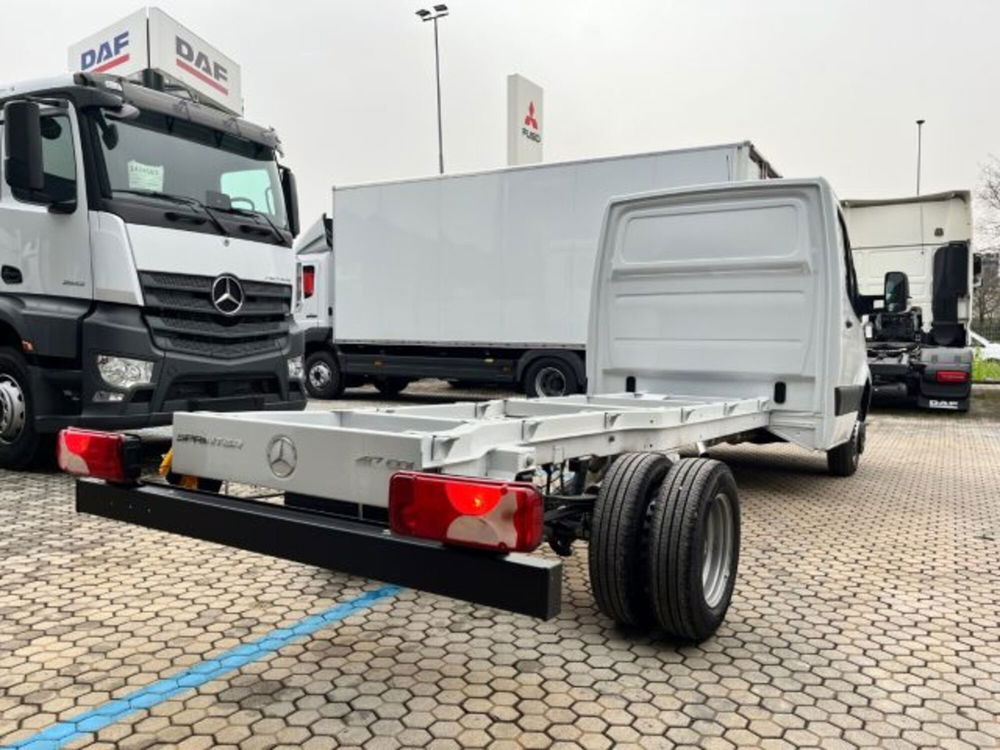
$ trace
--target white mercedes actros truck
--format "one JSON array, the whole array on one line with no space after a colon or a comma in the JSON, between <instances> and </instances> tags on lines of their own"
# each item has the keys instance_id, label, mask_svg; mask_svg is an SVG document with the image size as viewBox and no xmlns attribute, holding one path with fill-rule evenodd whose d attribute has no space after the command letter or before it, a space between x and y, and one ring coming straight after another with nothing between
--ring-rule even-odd
<instances>
[{"instance_id":1,"label":"white mercedes actros truck","mask_svg":"<svg viewBox=\"0 0 1000 750\"><path fill-rule=\"evenodd\" d=\"M587 322L591 301L590 285L604 209L613 196L708 183L753 181L778 176L750 142L502 169L495 171L334 188L331 214L302 235L297 245L300 281L296 303L297 322L306 329L307 387L315 398L336 398L344 388L371 382L384 394L395 395L412 380L427 377L515 386L534 396L558 396L585 391Z\"/></svg>"},{"instance_id":2,"label":"white mercedes actros truck","mask_svg":"<svg viewBox=\"0 0 1000 750\"><path fill-rule=\"evenodd\" d=\"M119 429L168 424L174 412L188 410L302 409L306 401L301 380L303 344L291 312L294 266L291 244L297 231L297 205L293 174L278 163L279 141L275 133L179 91L175 94L150 88L123 77L87 72L0 86L2 160L0 164L0 468L24 468L47 450L48 438L67 424ZM148 35L129 29L112 33L109 42L83 52L81 67L101 70L140 53L128 45Z\"/></svg>"}]
</instances>

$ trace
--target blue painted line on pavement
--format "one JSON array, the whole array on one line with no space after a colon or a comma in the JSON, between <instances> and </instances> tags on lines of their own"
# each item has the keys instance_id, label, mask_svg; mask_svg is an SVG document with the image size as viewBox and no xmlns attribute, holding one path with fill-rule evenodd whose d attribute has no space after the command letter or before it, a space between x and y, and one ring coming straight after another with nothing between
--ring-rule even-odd
<instances>
[{"instance_id":1,"label":"blue painted line on pavement","mask_svg":"<svg viewBox=\"0 0 1000 750\"><path fill-rule=\"evenodd\" d=\"M150 684L120 698L109 701L75 717L48 727L31 736L3 747L21 750L55 750L81 737L118 722L132 714L152 707L266 657L285 646L349 616L399 592L402 588L392 585L386 585L334 606L323 612L308 617L289 627L276 629L258 638L194 665L172 676Z\"/></svg>"}]
</instances>

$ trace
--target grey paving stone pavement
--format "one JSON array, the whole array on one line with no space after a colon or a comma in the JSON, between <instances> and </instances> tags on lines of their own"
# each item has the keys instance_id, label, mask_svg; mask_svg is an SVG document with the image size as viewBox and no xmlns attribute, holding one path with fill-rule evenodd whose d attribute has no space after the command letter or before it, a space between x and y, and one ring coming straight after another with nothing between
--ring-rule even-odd
<instances>
[{"instance_id":1,"label":"grey paving stone pavement","mask_svg":"<svg viewBox=\"0 0 1000 750\"><path fill-rule=\"evenodd\" d=\"M689 747L997 747L1000 743L1000 426L997 390L982 389L977 412L964 417L886 411L874 414L862 468L851 480L828 477L823 458L786 446L715 448L712 455L730 463L740 487L744 519L741 567L733 605L718 636L699 646L679 646L648 632L618 630L592 606L583 544L567 562L563 613L545 623L406 589L241 668L73 740L67 747L539 748ZM15 744L267 633L380 587L376 583L73 512L72 481L55 473L0 473L0 745ZM404 399L455 398L445 385L417 385ZM366 391L337 405L376 402Z\"/></svg>"}]
</instances>

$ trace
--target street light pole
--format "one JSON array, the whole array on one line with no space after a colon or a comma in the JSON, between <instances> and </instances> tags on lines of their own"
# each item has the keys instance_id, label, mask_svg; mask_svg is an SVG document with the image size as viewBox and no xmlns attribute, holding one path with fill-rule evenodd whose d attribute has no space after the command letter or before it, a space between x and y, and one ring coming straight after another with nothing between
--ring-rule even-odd
<instances>
[{"instance_id":1,"label":"street light pole","mask_svg":"<svg viewBox=\"0 0 1000 750\"><path fill-rule=\"evenodd\" d=\"M439 173L444 174L441 92L439 42L438 29L438 20L449 14L447 6L442 4L433 5L433 12L425 9L417 10L416 14L422 22L432 21L434 28L434 38L435 60L437 118L438 136Z\"/></svg>"},{"instance_id":2,"label":"street light pole","mask_svg":"<svg viewBox=\"0 0 1000 750\"><path fill-rule=\"evenodd\" d=\"M916 183L916 194L920 196L921 170L922 148L922 127L925 122L924 118L916 120L918 140L917 145L917 160Z\"/></svg>"}]
</instances>

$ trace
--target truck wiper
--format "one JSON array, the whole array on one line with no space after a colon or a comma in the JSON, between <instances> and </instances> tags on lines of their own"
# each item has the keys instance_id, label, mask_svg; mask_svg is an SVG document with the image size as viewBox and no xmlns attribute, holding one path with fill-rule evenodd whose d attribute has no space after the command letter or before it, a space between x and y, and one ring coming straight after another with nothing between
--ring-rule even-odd
<instances>
[{"instance_id":1,"label":"truck wiper","mask_svg":"<svg viewBox=\"0 0 1000 750\"><path fill-rule=\"evenodd\" d=\"M222 235L230 236L230 233L226 230L224 226L211 212L206 204L194 198L166 193L157 191L137 189L113 189L111 193L121 193L169 201L180 204L202 209L207 217Z\"/></svg>"},{"instance_id":2,"label":"truck wiper","mask_svg":"<svg viewBox=\"0 0 1000 750\"><path fill-rule=\"evenodd\" d=\"M214 208L212 209L235 215L257 219L258 217L263 218L270 227L277 238L284 244L285 238L281 231L266 213L236 207L222 208Z\"/></svg>"}]
</instances>

